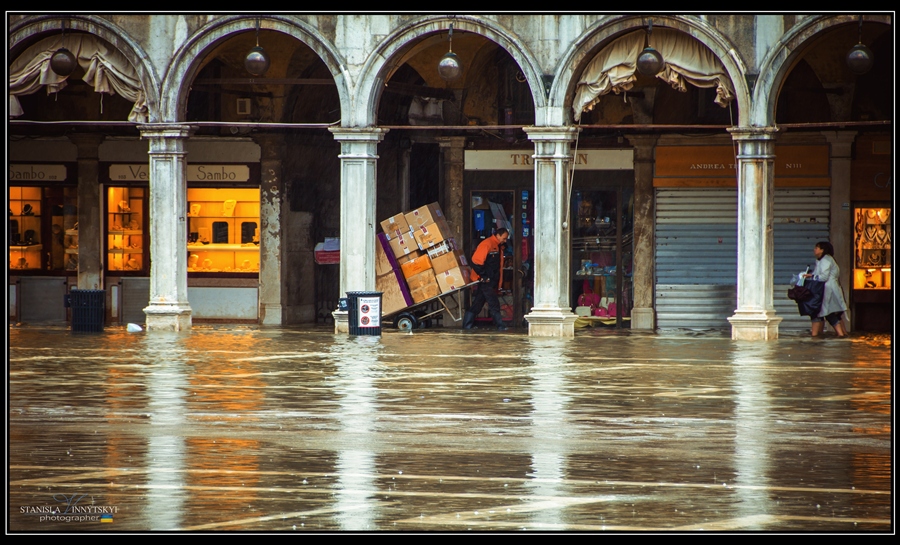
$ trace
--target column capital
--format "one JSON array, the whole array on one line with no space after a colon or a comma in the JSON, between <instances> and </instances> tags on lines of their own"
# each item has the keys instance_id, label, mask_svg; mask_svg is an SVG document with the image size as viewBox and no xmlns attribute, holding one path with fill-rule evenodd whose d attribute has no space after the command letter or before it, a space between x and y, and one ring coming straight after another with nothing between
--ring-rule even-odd
<instances>
[{"instance_id":1,"label":"column capital","mask_svg":"<svg viewBox=\"0 0 900 545\"><path fill-rule=\"evenodd\" d=\"M440 148L464 147L467 139L465 136L458 136L440 137L440 136L435 138Z\"/></svg>"},{"instance_id":2,"label":"column capital","mask_svg":"<svg viewBox=\"0 0 900 545\"><path fill-rule=\"evenodd\" d=\"M842 158L851 159L852 146L857 136L857 131L821 131L821 133L829 144L831 144L831 158Z\"/></svg>"},{"instance_id":3,"label":"column capital","mask_svg":"<svg viewBox=\"0 0 900 545\"><path fill-rule=\"evenodd\" d=\"M625 137L635 150L635 154L634 163L652 163L656 161L653 153L656 145L659 139L659 135L630 135Z\"/></svg>"},{"instance_id":4,"label":"column capital","mask_svg":"<svg viewBox=\"0 0 900 545\"><path fill-rule=\"evenodd\" d=\"M89 133L73 133L66 136L77 148L79 160L97 160L99 157L99 146L105 138L103 134Z\"/></svg>"},{"instance_id":5,"label":"column capital","mask_svg":"<svg viewBox=\"0 0 900 545\"><path fill-rule=\"evenodd\" d=\"M178 123L150 123L137 125L142 138L189 138L198 127L193 125Z\"/></svg>"},{"instance_id":6,"label":"column capital","mask_svg":"<svg viewBox=\"0 0 900 545\"><path fill-rule=\"evenodd\" d=\"M830 143L852 143L855 139L858 133L857 131L819 131L826 139Z\"/></svg>"},{"instance_id":7,"label":"column capital","mask_svg":"<svg viewBox=\"0 0 900 545\"><path fill-rule=\"evenodd\" d=\"M281 161L284 154L284 150L286 143L285 135L281 134L267 133L255 133L251 138L260 148L261 161Z\"/></svg>"},{"instance_id":8,"label":"column capital","mask_svg":"<svg viewBox=\"0 0 900 545\"><path fill-rule=\"evenodd\" d=\"M732 138L737 141L746 140L773 140L777 137L778 127L766 127L738 126L725 129L732 134Z\"/></svg>"},{"instance_id":9,"label":"column capital","mask_svg":"<svg viewBox=\"0 0 900 545\"><path fill-rule=\"evenodd\" d=\"M572 126L530 126L522 128L527 134L529 139L536 142L541 141L545 142L549 141L553 142L557 142L561 141L570 142L574 141L578 133L582 129Z\"/></svg>"},{"instance_id":10,"label":"column capital","mask_svg":"<svg viewBox=\"0 0 900 545\"><path fill-rule=\"evenodd\" d=\"M364 128L330 127L328 130L333 134L335 139L342 142L381 142L389 129L376 127Z\"/></svg>"}]
</instances>

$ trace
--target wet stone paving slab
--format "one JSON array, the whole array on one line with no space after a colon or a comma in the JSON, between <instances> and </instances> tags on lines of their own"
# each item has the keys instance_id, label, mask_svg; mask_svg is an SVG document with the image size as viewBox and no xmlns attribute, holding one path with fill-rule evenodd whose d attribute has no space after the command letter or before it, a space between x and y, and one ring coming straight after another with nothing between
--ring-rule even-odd
<instances>
[{"instance_id":1,"label":"wet stone paving slab","mask_svg":"<svg viewBox=\"0 0 900 545\"><path fill-rule=\"evenodd\" d=\"M578 331L574 339L532 338L515 331L502 334L433 329L406 333L386 329L381 337L336 335L326 328L261 328L245 326L195 326L191 332L128 332L122 327L91 335L35 326L9 328L8 399L8 531L13 532L468 532L892 532L892 336L855 334L848 340L787 335L769 342L733 341L721 332Z\"/></svg>"}]
</instances>

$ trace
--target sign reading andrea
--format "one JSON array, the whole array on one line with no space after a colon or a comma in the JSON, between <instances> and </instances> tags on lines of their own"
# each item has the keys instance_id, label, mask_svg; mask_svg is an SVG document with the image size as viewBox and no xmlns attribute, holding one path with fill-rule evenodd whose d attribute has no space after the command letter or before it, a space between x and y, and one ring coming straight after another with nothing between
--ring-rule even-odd
<instances>
[{"instance_id":1,"label":"sign reading andrea","mask_svg":"<svg viewBox=\"0 0 900 545\"><path fill-rule=\"evenodd\" d=\"M65 165L35 164L10 164L9 167L8 181L13 182L17 181L26 182L64 181L67 176L67 171Z\"/></svg>"},{"instance_id":2,"label":"sign reading andrea","mask_svg":"<svg viewBox=\"0 0 900 545\"><path fill-rule=\"evenodd\" d=\"M192 182L246 182L250 180L250 168L246 165L242 165L230 164L226 165L202 164L189 164L187 167L187 181Z\"/></svg>"}]
</instances>

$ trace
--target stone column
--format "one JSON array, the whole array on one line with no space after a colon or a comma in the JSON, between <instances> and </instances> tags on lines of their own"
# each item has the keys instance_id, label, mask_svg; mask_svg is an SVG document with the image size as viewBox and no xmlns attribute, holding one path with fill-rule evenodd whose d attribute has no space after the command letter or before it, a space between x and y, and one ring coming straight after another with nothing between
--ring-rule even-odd
<instances>
[{"instance_id":1,"label":"stone column","mask_svg":"<svg viewBox=\"0 0 900 545\"><path fill-rule=\"evenodd\" d=\"M655 288L654 278L655 268L655 215L653 179L654 163L654 149L659 136L634 136L627 137L634 149L634 168L635 184L634 188L633 279L634 308L632 310L631 329L655 330L654 292Z\"/></svg>"},{"instance_id":2,"label":"stone column","mask_svg":"<svg viewBox=\"0 0 900 545\"><path fill-rule=\"evenodd\" d=\"M577 129L570 127L525 127L526 132L535 145L534 165L535 177L534 204L534 279L534 306L525 318L529 322L529 336L573 337L576 316L572 311L569 300L570 292L570 250L571 232L567 220L566 212L569 205L568 195L570 148Z\"/></svg>"},{"instance_id":3,"label":"stone column","mask_svg":"<svg viewBox=\"0 0 900 545\"><path fill-rule=\"evenodd\" d=\"M464 205L463 186L465 159L465 137L437 137L443 160L443 172L444 186L442 211L451 229L454 238L461 247L462 242L464 219Z\"/></svg>"},{"instance_id":4,"label":"stone column","mask_svg":"<svg viewBox=\"0 0 900 545\"><path fill-rule=\"evenodd\" d=\"M99 177L99 147L104 138L102 135L81 133L69 135L69 139L77 147L78 175L77 200L78 208L78 252L77 285L78 289L103 289L104 284L102 260L102 230L101 197Z\"/></svg>"},{"instance_id":5,"label":"stone column","mask_svg":"<svg viewBox=\"0 0 900 545\"><path fill-rule=\"evenodd\" d=\"M150 179L149 197L150 201L150 303L145 309L147 330L188 330L192 327L191 312L187 292L186 153L184 149L185 140L192 132L192 126L180 124L146 124L140 126L142 138L149 139Z\"/></svg>"},{"instance_id":6,"label":"stone column","mask_svg":"<svg viewBox=\"0 0 900 545\"><path fill-rule=\"evenodd\" d=\"M728 319L732 326L732 340L766 340L778 338L778 326L782 318L776 317L773 302L773 273L774 251L773 223L774 215L774 144L776 128L768 127L739 127L729 130L738 146L737 164L738 180L738 214L737 237L738 249L737 308L734 315Z\"/></svg>"},{"instance_id":7,"label":"stone column","mask_svg":"<svg viewBox=\"0 0 900 545\"><path fill-rule=\"evenodd\" d=\"M830 144L830 165L831 173L829 237L835 251L835 259L840 269L840 281L845 301L849 305L844 324L849 329L852 322L850 314L850 293L854 263L853 238L852 226L854 221L851 205L851 158L852 146L857 133L853 131L823 131L822 133Z\"/></svg>"},{"instance_id":8,"label":"stone column","mask_svg":"<svg viewBox=\"0 0 900 545\"><path fill-rule=\"evenodd\" d=\"M267 135L261 134L253 137L260 146L261 157L260 220L259 235L260 247L259 292L259 324L264 325L279 325L283 323L282 308L282 264L283 260L282 243L282 209L281 205L285 191L282 169L285 146L283 135Z\"/></svg>"},{"instance_id":9,"label":"stone column","mask_svg":"<svg viewBox=\"0 0 900 545\"><path fill-rule=\"evenodd\" d=\"M339 291L340 297L351 291L373 291L375 287L375 219L377 145L388 131L380 128L331 128L330 130L341 144L341 177L340 268ZM336 333L349 333L348 312L337 310L333 313Z\"/></svg>"},{"instance_id":10,"label":"stone column","mask_svg":"<svg viewBox=\"0 0 900 545\"><path fill-rule=\"evenodd\" d=\"M464 203L463 187L466 137L437 137L442 154L443 182L442 211L451 229L451 235L459 247L463 247ZM444 310L442 322L444 328L461 328L463 321L454 321L452 314Z\"/></svg>"}]
</instances>

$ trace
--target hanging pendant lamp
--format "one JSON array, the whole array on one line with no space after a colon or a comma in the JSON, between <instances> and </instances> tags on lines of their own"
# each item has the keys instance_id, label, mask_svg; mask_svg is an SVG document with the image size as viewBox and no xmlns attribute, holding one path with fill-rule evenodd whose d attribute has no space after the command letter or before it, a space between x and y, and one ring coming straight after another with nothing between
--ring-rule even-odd
<instances>
[{"instance_id":1,"label":"hanging pendant lamp","mask_svg":"<svg viewBox=\"0 0 900 545\"><path fill-rule=\"evenodd\" d=\"M848 53L846 59L848 67L853 74L862 75L870 71L874 63L874 56L872 52L867 46L862 43L862 15L859 18L859 33L858 44L853 46Z\"/></svg>"},{"instance_id":2,"label":"hanging pendant lamp","mask_svg":"<svg viewBox=\"0 0 900 545\"><path fill-rule=\"evenodd\" d=\"M72 52L65 47L61 47L51 56L49 65L51 70L58 75L63 77L67 77L74 71L77 66L77 60ZM65 30L65 23L63 22L61 27L62 31L62 41L64 44Z\"/></svg>"},{"instance_id":3,"label":"hanging pendant lamp","mask_svg":"<svg viewBox=\"0 0 900 545\"><path fill-rule=\"evenodd\" d=\"M270 61L264 49L259 44L259 31L260 21L257 17L256 24L256 46L249 51L244 61L245 69L251 74L258 77L264 75L270 66Z\"/></svg>"},{"instance_id":4,"label":"hanging pendant lamp","mask_svg":"<svg viewBox=\"0 0 900 545\"><path fill-rule=\"evenodd\" d=\"M438 72L441 78L448 82L455 80L461 75L462 71L461 63L457 55L452 52L452 40L453 26L451 22L449 29L449 51L440 60L438 66Z\"/></svg>"},{"instance_id":5,"label":"hanging pendant lamp","mask_svg":"<svg viewBox=\"0 0 900 545\"><path fill-rule=\"evenodd\" d=\"M662 55L650 45L650 39L652 32L652 18L649 22L646 38L646 45L639 55L636 63L638 72L646 76L654 76L662 70L664 63Z\"/></svg>"}]
</instances>

